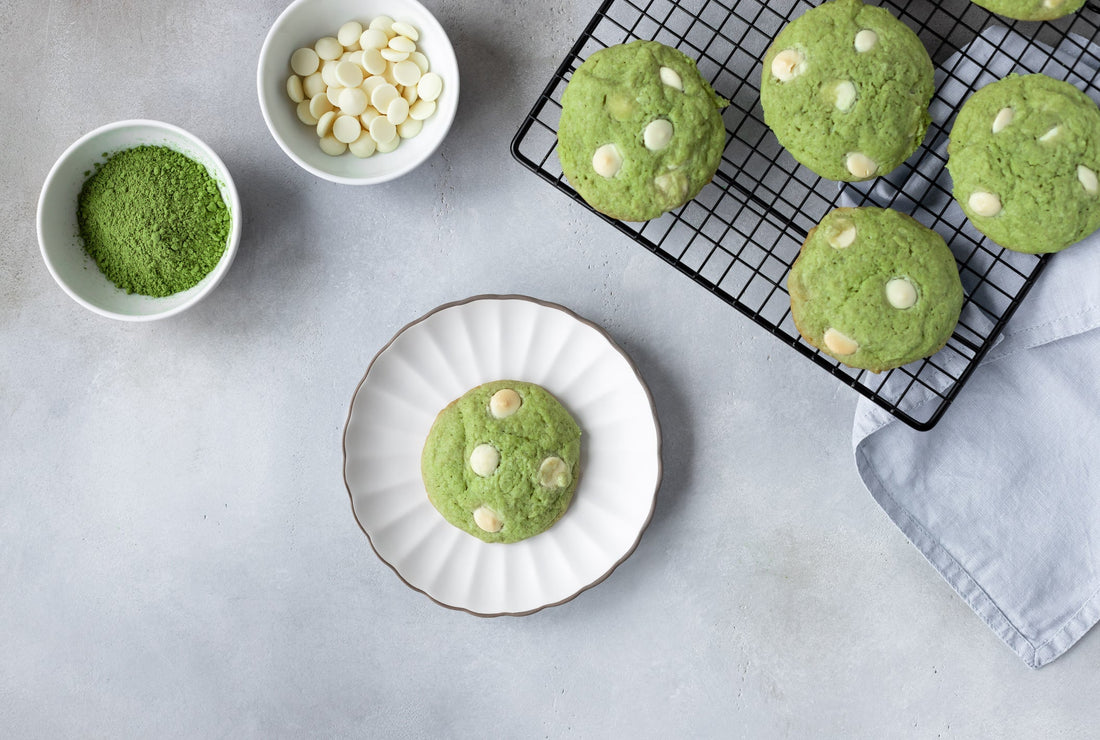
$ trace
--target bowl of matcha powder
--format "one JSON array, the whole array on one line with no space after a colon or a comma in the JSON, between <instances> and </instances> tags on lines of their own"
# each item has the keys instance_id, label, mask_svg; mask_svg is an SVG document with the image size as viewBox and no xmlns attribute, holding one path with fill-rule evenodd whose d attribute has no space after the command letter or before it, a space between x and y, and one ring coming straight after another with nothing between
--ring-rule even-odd
<instances>
[{"instance_id":1,"label":"bowl of matcha powder","mask_svg":"<svg viewBox=\"0 0 1100 740\"><path fill-rule=\"evenodd\" d=\"M191 133L170 124L147 120L130 120L108 124L81 137L62 154L46 178L38 203L37 223L39 246L48 269L59 285L77 302L100 315L121 320L144 321L174 316L199 301L219 283L235 256L241 229L240 200L229 172L217 154Z\"/></svg>"}]
</instances>

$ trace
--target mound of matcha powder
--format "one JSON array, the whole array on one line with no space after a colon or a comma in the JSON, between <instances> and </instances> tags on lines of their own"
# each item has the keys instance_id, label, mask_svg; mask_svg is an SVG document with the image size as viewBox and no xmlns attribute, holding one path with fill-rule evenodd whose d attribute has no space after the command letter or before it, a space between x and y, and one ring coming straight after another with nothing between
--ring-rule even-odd
<instances>
[{"instance_id":1,"label":"mound of matcha powder","mask_svg":"<svg viewBox=\"0 0 1100 740\"><path fill-rule=\"evenodd\" d=\"M116 153L98 166L84 184L78 199L78 227L87 252L111 281L127 292L162 298L194 286L216 266L226 247L232 219L216 182L202 165L183 154L163 146L144 145Z\"/></svg>"}]
</instances>

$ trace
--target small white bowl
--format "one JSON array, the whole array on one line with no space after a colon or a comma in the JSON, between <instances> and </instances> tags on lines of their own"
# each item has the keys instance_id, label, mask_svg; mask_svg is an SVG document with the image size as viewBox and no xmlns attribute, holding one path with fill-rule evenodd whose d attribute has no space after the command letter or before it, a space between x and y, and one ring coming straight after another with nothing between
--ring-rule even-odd
<instances>
[{"instance_id":1,"label":"small white bowl","mask_svg":"<svg viewBox=\"0 0 1100 740\"><path fill-rule=\"evenodd\" d=\"M459 70L453 49L444 29L430 12L416 0L296 0L285 9L272 26L261 49L257 72L257 84L260 107L267 126L276 142L291 159L304 169L321 178L343 184L362 185L382 183L406 174L430 157L446 137L456 114L459 96ZM443 78L443 89L433 115L425 120L422 131L416 136L402 141L396 150L362 159L348 152L336 157L321 152L315 128L302 123L297 117L296 106L287 95L287 81L292 73L289 63L292 53L300 47L312 47L320 37L334 36L344 23L355 20L365 25L380 14L412 25L420 32L416 47L427 56L431 69Z\"/></svg>"},{"instance_id":2,"label":"small white bowl","mask_svg":"<svg viewBox=\"0 0 1100 740\"><path fill-rule=\"evenodd\" d=\"M191 133L170 124L149 120L126 120L105 125L81 137L62 154L47 176L38 201L37 228L40 249L48 270L62 289L81 305L105 317L129 321L146 321L163 318L180 313L206 296L224 276L235 256L241 232L241 208L238 194L229 172L217 154ZM214 269L192 288L166 297L154 297L127 293L109 280L85 251L77 221L78 195L95 164L105 162L104 154L110 155L140 145L164 146L180 152L203 165L217 183L233 220L225 251Z\"/></svg>"}]
</instances>

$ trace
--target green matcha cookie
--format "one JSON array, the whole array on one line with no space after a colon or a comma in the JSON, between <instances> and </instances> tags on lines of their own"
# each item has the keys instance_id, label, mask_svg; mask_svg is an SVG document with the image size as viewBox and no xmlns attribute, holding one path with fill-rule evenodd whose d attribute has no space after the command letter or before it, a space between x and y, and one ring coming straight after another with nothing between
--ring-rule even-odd
<instances>
[{"instance_id":1,"label":"green matcha cookie","mask_svg":"<svg viewBox=\"0 0 1100 740\"><path fill-rule=\"evenodd\" d=\"M1048 20L1059 18L1077 11L1085 4L1085 0L973 0L976 4L1002 16L1015 19L1031 21Z\"/></svg>"},{"instance_id":2,"label":"green matcha cookie","mask_svg":"<svg viewBox=\"0 0 1100 740\"><path fill-rule=\"evenodd\" d=\"M681 206L696 195L712 178L719 165L727 136L720 112L729 102L719 97L699 73L694 61L679 51L654 41L636 41L596 51L574 73L562 96L562 110L558 131L558 156L567 180L588 204L604 214L626 221L646 221Z\"/></svg>"},{"instance_id":3,"label":"green matcha cookie","mask_svg":"<svg viewBox=\"0 0 1100 740\"><path fill-rule=\"evenodd\" d=\"M786 26L772 43L763 60L761 99L765 120L783 146L802 164L824 178L843 181L860 181L887 174L910 156L923 140L931 119L927 109L934 89L932 61L919 39L908 27L883 8L863 5L859 0L832 0L812 9Z\"/></svg>"},{"instance_id":4,"label":"green matcha cookie","mask_svg":"<svg viewBox=\"0 0 1100 740\"><path fill-rule=\"evenodd\" d=\"M578 481L581 431L569 413L549 392L537 385L513 380L500 380L475 387L441 411L430 430L422 453L421 470L429 500L449 523L487 542L512 543L535 535L551 527L567 510Z\"/></svg>"},{"instance_id":5,"label":"green matcha cookie","mask_svg":"<svg viewBox=\"0 0 1100 740\"><path fill-rule=\"evenodd\" d=\"M788 276L792 318L800 334L812 345L848 366L880 372L932 355L944 346L957 325L963 300L961 280L953 254L939 235L906 215L888 208L835 208L809 234Z\"/></svg>"},{"instance_id":6,"label":"green matcha cookie","mask_svg":"<svg viewBox=\"0 0 1100 740\"><path fill-rule=\"evenodd\" d=\"M948 168L953 182L953 195L974 226L999 245L1024 253L1057 252L1100 228L1100 111L1087 95L1071 85L1038 73L1024 76L1013 75L983 87L968 98L959 111L950 135Z\"/></svg>"}]
</instances>

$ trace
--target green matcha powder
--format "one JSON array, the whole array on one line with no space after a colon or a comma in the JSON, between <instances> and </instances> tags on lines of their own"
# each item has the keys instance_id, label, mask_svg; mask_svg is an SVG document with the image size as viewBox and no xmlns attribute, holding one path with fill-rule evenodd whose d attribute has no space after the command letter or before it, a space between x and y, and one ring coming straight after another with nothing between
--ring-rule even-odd
<instances>
[{"instance_id":1,"label":"green matcha powder","mask_svg":"<svg viewBox=\"0 0 1100 740\"><path fill-rule=\"evenodd\" d=\"M127 292L161 298L193 287L216 266L226 247L232 219L214 179L201 164L168 147L144 145L111 155L85 182L78 198L78 227L87 252L111 281Z\"/></svg>"}]
</instances>

